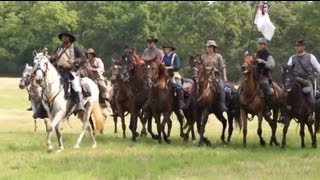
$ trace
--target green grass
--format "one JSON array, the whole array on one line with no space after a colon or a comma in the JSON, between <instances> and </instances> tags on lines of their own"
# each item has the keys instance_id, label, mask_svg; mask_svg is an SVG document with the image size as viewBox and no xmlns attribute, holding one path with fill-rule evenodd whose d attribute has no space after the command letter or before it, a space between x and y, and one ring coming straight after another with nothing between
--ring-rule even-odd
<instances>
[{"instance_id":1,"label":"green grass","mask_svg":"<svg viewBox=\"0 0 320 180\"><path fill-rule=\"evenodd\" d=\"M105 134L96 136L98 144L97 149L90 149L92 143L90 137L86 135L79 149L72 149L80 132L81 122L73 116L70 121L72 128L65 123L62 131L65 148L64 152L47 154L46 149L46 135L43 122L38 119L38 131L34 133L32 114L25 110L29 107L29 103L26 91L18 88L19 78L0 78L0 179L7 179L320 179L320 156L319 149L312 149L309 133L306 128L306 149L300 149L300 143L299 128L296 123L292 122L289 130L286 149L282 150L278 147L261 147L256 133L257 125L256 120L249 122L248 143L247 149L242 147L242 133L237 128L234 132L231 144L226 146L220 143L221 124L211 114L206 131L207 136L215 146L198 148L197 142L182 142L178 135L178 123L174 120L171 144L160 144L149 137L138 139L135 144L130 141L131 132L127 129L127 139L122 138L121 125L118 121L118 134L113 134L114 123L109 115L105 125ZM271 129L264 121L263 128L263 135L266 141L269 141ZM282 130L283 126L278 124L277 139L281 141ZM57 147L57 142L54 134L52 140L55 150ZM127 126L130 120L126 120Z\"/></svg>"}]
</instances>

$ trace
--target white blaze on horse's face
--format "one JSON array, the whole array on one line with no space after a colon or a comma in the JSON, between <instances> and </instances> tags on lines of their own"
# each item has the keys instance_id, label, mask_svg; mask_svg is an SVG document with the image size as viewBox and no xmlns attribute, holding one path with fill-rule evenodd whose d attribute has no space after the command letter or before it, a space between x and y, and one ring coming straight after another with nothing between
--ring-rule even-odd
<instances>
[{"instance_id":1,"label":"white blaze on horse's face","mask_svg":"<svg viewBox=\"0 0 320 180\"><path fill-rule=\"evenodd\" d=\"M37 53L35 57L34 58L34 67L35 79L38 84L41 84L45 76L46 70L47 72L48 64L47 65L48 61L48 60L46 56L42 53Z\"/></svg>"}]
</instances>

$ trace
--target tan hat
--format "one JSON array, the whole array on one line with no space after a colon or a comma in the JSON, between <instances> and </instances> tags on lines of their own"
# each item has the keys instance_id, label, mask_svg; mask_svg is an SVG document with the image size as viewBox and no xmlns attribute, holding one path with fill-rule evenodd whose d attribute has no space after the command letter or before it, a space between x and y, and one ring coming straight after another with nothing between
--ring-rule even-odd
<instances>
[{"instance_id":1,"label":"tan hat","mask_svg":"<svg viewBox=\"0 0 320 180\"><path fill-rule=\"evenodd\" d=\"M94 54L92 55L96 56L96 54L93 48L89 48L85 54L86 54L87 57L87 54Z\"/></svg>"},{"instance_id":2,"label":"tan hat","mask_svg":"<svg viewBox=\"0 0 320 180\"><path fill-rule=\"evenodd\" d=\"M207 47L211 46L218 47L218 46L214 40L208 40L206 44L206 48Z\"/></svg>"},{"instance_id":3,"label":"tan hat","mask_svg":"<svg viewBox=\"0 0 320 180\"><path fill-rule=\"evenodd\" d=\"M258 43L265 44L267 44L267 39L265 38L258 38Z\"/></svg>"}]
</instances>

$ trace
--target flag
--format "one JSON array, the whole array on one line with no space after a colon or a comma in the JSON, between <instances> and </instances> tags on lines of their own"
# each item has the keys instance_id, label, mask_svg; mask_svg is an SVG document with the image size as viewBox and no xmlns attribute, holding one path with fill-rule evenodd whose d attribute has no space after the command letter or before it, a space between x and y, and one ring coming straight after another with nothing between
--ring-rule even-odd
<instances>
[{"instance_id":1,"label":"flag","mask_svg":"<svg viewBox=\"0 0 320 180\"><path fill-rule=\"evenodd\" d=\"M271 21L268 14L268 1L261 1L257 12L255 17L254 24L256 24L256 25L258 29L264 36L264 37L270 41L271 40L275 30L275 27Z\"/></svg>"}]
</instances>

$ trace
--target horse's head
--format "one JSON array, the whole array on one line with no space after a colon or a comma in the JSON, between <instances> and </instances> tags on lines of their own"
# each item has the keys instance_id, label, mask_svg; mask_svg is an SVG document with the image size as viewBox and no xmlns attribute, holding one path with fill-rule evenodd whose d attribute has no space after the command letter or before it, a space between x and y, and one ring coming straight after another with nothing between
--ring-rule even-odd
<instances>
[{"instance_id":1,"label":"horse's head","mask_svg":"<svg viewBox=\"0 0 320 180\"><path fill-rule=\"evenodd\" d=\"M25 67L22 73L22 76L20 80L19 87L21 89L23 89L30 84L33 74L33 68L31 65L30 67L28 63L26 63Z\"/></svg>"},{"instance_id":2,"label":"horse's head","mask_svg":"<svg viewBox=\"0 0 320 180\"><path fill-rule=\"evenodd\" d=\"M150 87L152 87L155 83L155 82L159 77L159 66L158 64L154 62L150 62L145 65L145 70L147 78L149 88Z\"/></svg>"},{"instance_id":3,"label":"horse's head","mask_svg":"<svg viewBox=\"0 0 320 180\"><path fill-rule=\"evenodd\" d=\"M253 69L256 62L254 56L250 55L247 51L244 55L243 60L243 62L241 66L241 70L243 74L245 74L253 72Z\"/></svg>"},{"instance_id":4,"label":"horse's head","mask_svg":"<svg viewBox=\"0 0 320 180\"><path fill-rule=\"evenodd\" d=\"M34 76L36 83L40 85L43 81L46 75L48 70L49 60L47 56L46 51L40 52L38 52L34 50L33 52L34 60L34 72L35 76Z\"/></svg>"},{"instance_id":5,"label":"horse's head","mask_svg":"<svg viewBox=\"0 0 320 180\"><path fill-rule=\"evenodd\" d=\"M117 58L112 60L113 61L112 66L112 72L111 81L113 84L120 81L125 82L129 81L129 74L126 72L128 72L127 68L128 68L127 66L123 64L120 58Z\"/></svg>"},{"instance_id":6,"label":"horse's head","mask_svg":"<svg viewBox=\"0 0 320 180\"><path fill-rule=\"evenodd\" d=\"M290 92L292 89L293 85L295 81L295 77L292 70L292 67L287 65L284 65L282 68L282 75L281 73L282 82L284 89L286 92Z\"/></svg>"},{"instance_id":7,"label":"horse's head","mask_svg":"<svg viewBox=\"0 0 320 180\"><path fill-rule=\"evenodd\" d=\"M198 80L198 79L200 72L202 69L201 56L199 55L194 56L190 55L189 58L189 65L191 69L192 74L192 78L194 78L197 82Z\"/></svg>"}]
</instances>

